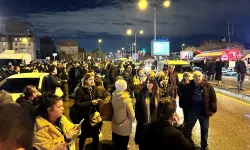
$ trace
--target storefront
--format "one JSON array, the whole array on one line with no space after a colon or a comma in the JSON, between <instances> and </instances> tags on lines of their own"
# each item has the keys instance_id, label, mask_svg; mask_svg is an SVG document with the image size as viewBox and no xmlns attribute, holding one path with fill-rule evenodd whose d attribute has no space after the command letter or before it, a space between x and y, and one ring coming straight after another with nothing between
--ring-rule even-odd
<instances>
[{"instance_id":1,"label":"storefront","mask_svg":"<svg viewBox=\"0 0 250 150\"><path fill-rule=\"evenodd\" d=\"M218 59L218 58L225 62L231 61L235 61L240 58L243 57L243 54L241 50L234 48L232 49L223 49L215 51L210 51L204 52L195 56L193 59L195 61L201 61L205 59L209 59L212 60Z\"/></svg>"}]
</instances>

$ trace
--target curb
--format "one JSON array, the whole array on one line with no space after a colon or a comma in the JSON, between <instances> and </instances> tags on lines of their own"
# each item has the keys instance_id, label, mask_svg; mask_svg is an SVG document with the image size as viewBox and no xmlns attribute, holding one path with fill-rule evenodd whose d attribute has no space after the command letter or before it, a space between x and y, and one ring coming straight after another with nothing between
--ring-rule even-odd
<instances>
[{"instance_id":1,"label":"curb","mask_svg":"<svg viewBox=\"0 0 250 150\"><path fill-rule=\"evenodd\" d=\"M247 95L234 92L227 90L214 87L215 91L223 94L228 96L236 98L247 103L250 103L250 95Z\"/></svg>"}]
</instances>

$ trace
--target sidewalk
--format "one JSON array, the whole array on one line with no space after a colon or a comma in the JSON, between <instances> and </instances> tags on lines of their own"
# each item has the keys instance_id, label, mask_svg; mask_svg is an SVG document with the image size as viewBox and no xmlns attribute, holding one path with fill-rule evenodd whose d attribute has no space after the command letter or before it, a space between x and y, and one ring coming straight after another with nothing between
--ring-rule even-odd
<instances>
[{"instance_id":1,"label":"sidewalk","mask_svg":"<svg viewBox=\"0 0 250 150\"><path fill-rule=\"evenodd\" d=\"M218 81L212 81L208 83L211 83L213 85L216 91L229 96L232 97L236 98L245 102L250 103L250 81L248 76L247 75L244 81L243 86L244 91L237 92L237 79L235 77L231 77L223 76L222 79L222 85L220 86L216 86L217 82Z\"/></svg>"}]
</instances>

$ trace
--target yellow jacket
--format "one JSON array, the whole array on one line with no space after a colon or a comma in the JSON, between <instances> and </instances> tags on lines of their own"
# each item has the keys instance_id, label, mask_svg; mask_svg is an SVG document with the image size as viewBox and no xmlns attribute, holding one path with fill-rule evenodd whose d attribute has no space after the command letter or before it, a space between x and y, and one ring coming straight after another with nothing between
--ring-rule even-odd
<instances>
[{"instance_id":1,"label":"yellow jacket","mask_svg":"<svg viewBox=\"0 0 250 150\"><path fill-rule=\"evenodd\" d=\"M65 142L64 137L60 131L52 124L45 119L41 117L37 117L36 120L34 136L34 146L39 148L42 150L55 150L59 147L63 145ZM69 121L65 116L62 116L61 120L60 120L62 127L63 133L67 133L70 129L74 127L74 124ZM73 140L68 144L70 149L71 150L75 150L75 141Z\"/></svg>"}]
</instances>

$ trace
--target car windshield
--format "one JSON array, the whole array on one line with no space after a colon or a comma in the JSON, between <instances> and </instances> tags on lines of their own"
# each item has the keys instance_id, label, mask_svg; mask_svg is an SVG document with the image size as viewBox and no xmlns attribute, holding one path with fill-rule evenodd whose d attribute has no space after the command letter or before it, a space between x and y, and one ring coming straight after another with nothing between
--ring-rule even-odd
<instances>
[{"instance_id":1,"label":"car windshield","mask_svg":"<svg viewBox=\"0 0 250 150\"><path fill-rule=\"evenodd\" d=\"M11 78L7 79L2 82L1 82L0 86L0 90L4 90L10 93L22 93L24 88L29 85L33 85L34 86L38 89L39 81L40 78Z\"/></svg>"},{"instance_id":2,"label":"car windshield","mask_svg":"<svg viewBox=\"0 0 250 150\"><path fill-rule=\"evenodd\" d=\"M191 72L192 72L192 68L188 65L176 65L174 71L178 73Z\"/></svg>"}]
</instances>

